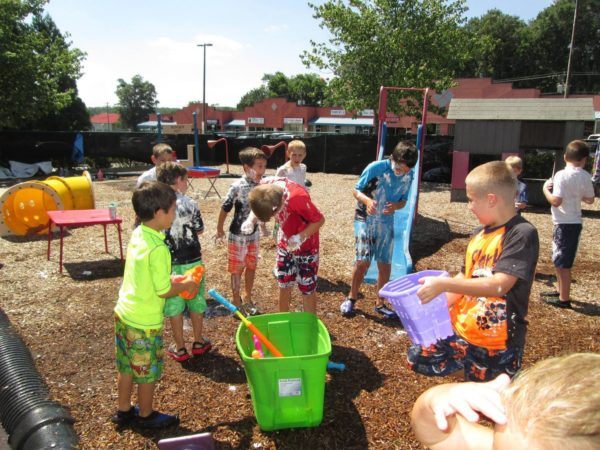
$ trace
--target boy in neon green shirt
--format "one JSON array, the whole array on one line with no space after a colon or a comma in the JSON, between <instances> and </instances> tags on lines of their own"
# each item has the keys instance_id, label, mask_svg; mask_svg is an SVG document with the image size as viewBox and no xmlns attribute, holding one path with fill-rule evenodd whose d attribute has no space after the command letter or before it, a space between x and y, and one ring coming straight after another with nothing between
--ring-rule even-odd
<instances>
[{"instance_id":1,"label":"boy in neon green shirt","mask_svg":"<svg viewBox=\"0 0 600 450\"><path fill-rule=\"evenodd\" d=\"M120 427L132 424L144 428L162 428L179 423L178 416L164 414L153 410L153 397L155 384L160 378L164 364L163 357L164 352L162 336L164 300L186 290L195 295L199 287L192 281L179 283L171 281L171 256L161 231L170 227L174 219L176 196L170 187L162 183L153 182L144 184L135 191L132 198L133 208L141 223L133 232L128 248L123 280L115 310L116 355L118 372L118 409L111 421ZM131 395L134 382L138 384L139 409L131 405Z\"/></svg>"}]
</instances>

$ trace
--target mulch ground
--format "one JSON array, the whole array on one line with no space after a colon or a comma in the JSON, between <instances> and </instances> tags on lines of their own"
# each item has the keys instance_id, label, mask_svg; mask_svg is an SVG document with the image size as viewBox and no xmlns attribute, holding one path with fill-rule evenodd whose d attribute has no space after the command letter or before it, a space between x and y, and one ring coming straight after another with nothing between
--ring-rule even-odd
<instances>
[{"instance_id":1,"label":"mulch ground","mask_svg":"<svg viewBox=\"0 0 600 450\"><path fill-rule=\"evenodd\" d=\"M46 238L5 238L0 240L0 290L1 306L24 339L53 398L71 411L82 448L153 449L160 438L210 431L218 448L264 448L307 449L420 448L409 429L409 412L416 397L428 387L444 381L416 375L406 368L405 357L409 342L399 323L382 319L373 312L375 289L365 285L357 317L345 320L339 316L339 303L348 291L353 257L352 219L354 202L351 193L356 176L310 173L311 196L327 217L321 236L321 263L319 273L319 315L330 332L333 346L332 360L346 363L347 371L327 375L324 421L318 428L261 432L255 420L243 368L235 347L234 335L238 322L227 315L205 319L205 334L216 347L210 354L179 364L167 359L164 374L156 390L155 404L160 410L181 415L181 427L160 432L115 431L108 419L116 408L116 396L112 313L124 269L118 258L116 231L109 230L111 256L104 254L101 226L72 230L65 239L65 273L58 274L58 244L55 240L51 261L46 260ZM554 277L551 261L551 218L548 209L534 209L523 215L538 228L541 244L540 260L530 302L529 327L524 363L526 367L543 358L568 352L600 351L600 279L597 265L600 260L600 206L586 206L584 228L574 273L573 295L575 310L556 310L539 301L539 291L548 289ZM448 185L424 185L421 193L419 216L411 244L416 270L441 269L454 273L460 269L471 230L478 224L463 203L451 203ZM221 201L215 195L203 200L209 182L195 179L193 196L199 199L206 230L201 240L207 271L207 285L229 295L229 278L226 272L226 248L212 242ZM118 201L118 214L124 218L124 244L128 241L134 219L130 201L134 178L94 183L97 207L106 207L109 202ZM256 277L255 296L262 312L275 312L277 297L276 283L270 273L274 259L274 247L266 241L261 244L261 259ZM217 187L223 195L232 180L218 179ZM169 325L165 329L166 343L171 342ZM294 306L299 306L299 295L294 293ZM241 174L241 168L234 166L231 171ZM191 328L185 332L191 342Z\"/></svg>"}]
</instances>

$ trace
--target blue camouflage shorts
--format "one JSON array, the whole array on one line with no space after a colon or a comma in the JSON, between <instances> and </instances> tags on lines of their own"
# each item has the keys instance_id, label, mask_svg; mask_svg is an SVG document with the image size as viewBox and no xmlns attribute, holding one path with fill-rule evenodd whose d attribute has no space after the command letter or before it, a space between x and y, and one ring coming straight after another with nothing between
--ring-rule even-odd
<instances>
[{"instance_id":1,"label":"blue camouflage shorts","mask_svg":"<svg viewBox=\"0 0 600 450\"><path fill-rule=\"evenodd\" d=\"M394 236L393 223L388 223L380 221L369 220L365 221L354 221L355 246L356 250L355 261L370 261L374 258L378 262L387 264L391 264L393 253L393 242Z\"/></svg>"}]
</instances>

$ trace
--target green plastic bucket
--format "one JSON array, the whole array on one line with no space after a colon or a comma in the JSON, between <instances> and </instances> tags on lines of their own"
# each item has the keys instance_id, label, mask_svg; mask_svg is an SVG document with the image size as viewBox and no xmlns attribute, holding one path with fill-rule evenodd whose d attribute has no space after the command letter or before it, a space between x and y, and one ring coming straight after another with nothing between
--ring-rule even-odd
<instances>
[{"instance_id":1,"label":"green plastic bucket","mask_svg":"<svg viewBox=\"0 0 600 450\"><path fill-rule=\"evenodd\" d=\"M251 317L251 321L284 356L283 358L272 357L264 345L265 358L256 359L251 356L254 346L251 332L241 323L236 334L237 348L244 364L256 418L260 428L266 431L289 428L308 427L318 426L322 422L327 363L331 352L331 344L328 332L321 320L311 313L294 312L286 313L267 314Z\"/></svg>"}]
</instances>

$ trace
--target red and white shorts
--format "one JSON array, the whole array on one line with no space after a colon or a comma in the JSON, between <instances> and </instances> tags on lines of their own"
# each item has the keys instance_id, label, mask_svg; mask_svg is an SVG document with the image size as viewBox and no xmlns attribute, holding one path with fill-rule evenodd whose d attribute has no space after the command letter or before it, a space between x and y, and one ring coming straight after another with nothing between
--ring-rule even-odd
<instances>
[{"instance_id":1,"label":"red and white shorts","mask_svg":"<svg viewBox=\"0 0 600 450\"><path fill-rule=\"evenodd\" d=\"M259 244L258 233L255 233L257 237L253 235L249 236L240 236L229 233L228 242L228 272L234 274L239 274L246 268L249 270L256 270L259 248Z\"/></svg>"}]
</instances>

